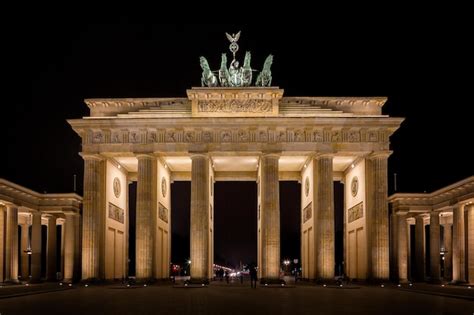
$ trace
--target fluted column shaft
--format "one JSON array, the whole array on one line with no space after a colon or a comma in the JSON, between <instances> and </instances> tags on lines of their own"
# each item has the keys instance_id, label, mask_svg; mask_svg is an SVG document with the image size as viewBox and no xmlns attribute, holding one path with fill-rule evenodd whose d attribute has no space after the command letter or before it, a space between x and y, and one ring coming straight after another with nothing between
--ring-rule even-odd
<instances>
[{"instance_id":1,"label":"fluted column shaft","mask_svg":"<svg viewBox=\"0 0 474 315\"><path fill-rule=\"evenodd\" d=\"M209 267L209 178L209 157L204 154L194 154L191 156L192 162L191 187L191 204L190 223L191 227L190 242L190 256L191 262L190 271L192 280L206 280L211 277L208 273Z\"/></svg>"},{"instance_id":2,"label":"fluted column shaft","mask_svg":"<svg viewBox=\"0 0 474 315\"><path fill-rule=\"evenodd\" d=\"M262 278L265 280L272 280L279 279L280 263L280 215L279 192L279 154L265 154L261 156L261 232L262 254Z\"/></svg>"},{"instance_id":3,"label":"fluted column shaft","mask_svg":"<svg viewBox=\"0 0 474 315\"><path fill-rule=\"evenodd\" d=\"M453 264L452 268L453 272L453 282L466 282L465 267L465 232L464 211L464 207L459 205L459 206L454 207L453 212Z\"/></svg>"},{"instance_id":4,"label":"fluted column shaft","mask_svg":"<svg viewBox=\"0 0 474 315\"><path fill-rule=\"evenodd\" d=\"M467 252L467 257L465 258L466 262L467 275L466 279L470 284L474 283L474 204L470 204L466 206L466 214L465 212L466 217L465 219L467 224L466 225L467 230L466 231L467 244L466 248Z\"/></svg>"},{"instance_id":5,"label":"fluted column shaft","mask_svg":"<svg viewBox=\"0 0 474 315\"><path fill-rule=\"evenodd\" d=\"M157 181L156 158L152 155L143 154L137 156L138 160L137 195L136 220L136 275L137 279L144 280L151 279L153 276L154 226L156 223L153 219L156 208L156 189Z\"/></svg>"},{"instance_id":6,"label":"fluted column shaft","mask_svg":"<svg viewBox=\"0 0 474 315\"><path fill-rule=\"evenodd\" d=\"M65 217L66 217L64 225L65 230L64 239L65 243L64 244L64 281L69 282L73 280L74 272L75 248L75 226L74 217L77 215L73 213L65 213Z\"/></svg>"},{"instance_id":7,"label":"fluted column shaft","mask_svg":"<svg viewBox=\"0 0 474 315\"><path fill-rule=\"evenodd\" d=\"M314 200L316 219L316 246L315 250L316 258L316 278L321 279L333 279L335 270L335 255L334 232L334 204L333 181L333 156L319 156L314 159Z\"/></svg>"},{"instance_id":8,"label":"fluted column shaft","mask_svg":"<svg viewBox=\"0 0 474 315\"><path fill-rule=\"evenodd\" d=\"M425 233L424 218L421 216L417 216L415 220L415 247L416 255L415 253L416 265L416 279L419 281L425 281Z\"/></svg>"},{"instance_id":9,"label":"fluted column shaft","mask_svg":"<svg viewBox=\"0 0 474 315\"><path fill-rule=\"evenodd\" d=\"M387 176L387 164L389 153L384 152L375 154L366 159L366 183L367 219L366 223L368 240L369 278L373 280L385 280L389 278L389 226L388 203Z\"/></svg>"},{"instance_id":10,"label":"fluted column shaft","mask_svg":"<svg viewBox=\"0 0 474 315\"><path fill-rule=\"evenodd\" d=\"M439 212L432 212L430 215L430 276L430 280L436 282L440 280L440 233Z\"/></svg>"},{"instance_id":11,"label":"fluted column shaft","mask_svg":"<svg viewBox=\"0 0 474 315\"><path fill-rule=\"evenodd\" d=\"M444 249L445 253L444 258L444 280L451 280L452 278L452 262L453 256L452 249L453 251L452 242L452 224L445 224L444 227Z\"/></svg>"},{"instance_id":12,"label":"fluted column shaft","mask_svg":"<svg viewBox=\"0 0 474 315\"><path fill-rule=\"evenodd\" d=\"M5 270L4 272L5 264L5 244L6 222L6 215L5 206L1 205L0 206L0 282L4 282L5 280Z\"/></svg>"},{"instance_id":13,"label":"fluted column shaft","mask_svg":"<svg viewBox=\"0 0 474 315\"><path fill-rule=\"evenodd\" d=\"M31 280L36 282L40 280L41 274L41 216L41 212L33 212L32 215L32 224L31 247L32 252L31 255L31 274L32 278Z\"/></svg>"},{"instance_id":14,"label":"fluted column shaft","mask_svg":"<svg viewBox=\"0 0 474 315\"><path fill-rule=\"evenodd\" d=\"M48 216L47 237L47 280L51 281L55 281L56 279L57 266L56 262L57 248L57 237L56 216Z\"/></svg>"},{"instance_id":15,"label":"fluted column shaft","mask_svg":"<svg viewBox=\"0 0 474 315\"><path fill-rule=\"evenodd\" d=\"M398 217L397 245L398 255L397 263L398 267L398 277L400 282L404 282L408 281L408 247L407 232L408 234L407 227L407 216L404 214L396 216Z\"/></svg>"},{"instance_id":16,"label":"fluted column shaft","mask_svg":"<svg viewBox=\"0 0 474 315\"><path fill-rule=\"evenodd\" d=\"M14 282L18 282L18 217L18 207L11 205L7 205L6 226L7 224L6 233L6 240L5 245L6 249L5 270L6 276L4 280Z\"/></svg>"},{"instance_id":17,"label":"fluted column shaft","mask_svg":"<svg viewBox=\"0 0 474 315\"><path fill-rule=\"evenodd\" d=\"M81 277L81 216L78 212L74 217L74 229L75 237L74 235L75 243L75 247L74 254L75 258L74 267L74 274L73 278L76 279L80 279Z\"/></svg>"},{"instance_id":18,"label":"fluted column shaft","mask_svg":"<svg viewBox=\"0 0 474 315\"><path fill-rule=\"evenodd\" d=\"M30 244L29 235L29 224L27 223L25 224L21 224L21 252L20 250L21 256L21 269L20 271L22 281L29 280L29 259L28 248Z\"/></svg>"},{"instance_id":19,"label":"fluted column shaft","mask_svg":"<svg viewBox=\"0 0 474 315\"><path fill-rule=\"evenodd\" d=\"M83 209L82 246L82 278L83 280L100 278L101 268L100 269L101 257L101 247L103 247L105 214L105 204L103 200L105 193L104 189L105 185L105 172L104 161L100 156L90 155L84 155L84 186Z\"/></svg>"}]
</instances>

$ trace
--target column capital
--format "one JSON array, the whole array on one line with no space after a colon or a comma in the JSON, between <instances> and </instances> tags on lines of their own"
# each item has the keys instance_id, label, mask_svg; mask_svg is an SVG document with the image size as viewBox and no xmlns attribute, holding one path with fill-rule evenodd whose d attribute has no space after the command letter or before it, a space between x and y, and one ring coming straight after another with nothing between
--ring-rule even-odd
<instances>
[{"instance_id":1,"label":"column capital","mask_svg":"<svg viewBox=\"0 0 474 315\"><path fill-rule=\"evenodd\" d=\"M370 159L387 158L394 152L392 151L389 150L385 151L375 151L369 154L369 155L365 158Z\"/></svg>"},{"instance_id":2,"label":"column capital","mask_svg":"<svg viewBox=\"0 0 474 315\"><path fill-rule=\"evenodd\" d=\"M267 157L280 158L282 152L280 151L262 151L260 155L262 157Z\"/></svg>"},{"instance_id":3,"label":"column capital","mask_svg":"<svg viewBox=\"0 0 474 315\"><path fill-rule=\"evenodd\" d=\"M156 156L152 153L136 153L135 156L138 159L156 159Z\"/></svg>"},{"instance_id":4,"label":"column capital","mask_svg":"<svg viewBox=\"0 0 474 315\"><path fill-rule=\"evenodd\" d=\"M394 212L395 215L400 216L404 216L408 214L409 212L409 210L403 209L404 210L399 210Z\"/></svg>"},{"instance_id":5,"label":"column capital","mask_svg":"<svg viewBox=\"0 0 474 315\"><path fill-rule=\"evenodd\" d=\"M210 156L209 152L205 151L188 151L190 158L192 159L201 157L202 158L210 158Z\"/></svg>"},{"instance_id":6,"label":"column capital","mask_svg":"<svg viewBox=\"0 0 474 315\"><path fill-rule=\"evenodd\" d=\"M317 159L329 158L333 159L335 155L334 153L325 153L317 152L312 155L312 158Z\"/></svg>"},{"instance_id":7,"label":"column capital","mask_svg":"<svg viewBox=\"0 0 474 315\"><path fill-rule=\"evenodd\" d=\"M100 154L96 154L90 153L79 152L79 154L84 160L88 160L101 161L105 160L105 157L101 156Z\"/></svg>"}]
</instances>

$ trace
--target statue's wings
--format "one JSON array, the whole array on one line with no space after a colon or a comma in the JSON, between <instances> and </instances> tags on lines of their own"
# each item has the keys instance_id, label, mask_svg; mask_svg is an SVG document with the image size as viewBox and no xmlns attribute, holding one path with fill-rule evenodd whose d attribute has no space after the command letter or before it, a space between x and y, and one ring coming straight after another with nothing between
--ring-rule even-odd
<instances>
[{"instance_id":1,"label":"statue's wings","mask_svg":"<svg viewBox=\"0 0 474 315\"><path fill-rule=\"evenodd\" d=\"M241 31L240 31L235 35L234 40L237 41L239 40Z\"/></svg>"},{"instance_id":2,"label":"statue's wings","mask_svg":"<svg viewBox=\"0 0 474 315\"><path fill-rule=\"evenodd\" d=\"M237 42L239 40L241 31L239 31L236 35L232 36L230 34L226 33L226 35L227 39L231 42Z\"/></svg>"}]
</instances>

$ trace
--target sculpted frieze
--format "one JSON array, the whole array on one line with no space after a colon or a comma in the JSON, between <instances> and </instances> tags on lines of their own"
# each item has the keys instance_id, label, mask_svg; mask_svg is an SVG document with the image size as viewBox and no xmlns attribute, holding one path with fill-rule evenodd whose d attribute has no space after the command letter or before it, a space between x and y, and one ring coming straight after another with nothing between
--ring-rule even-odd
<instances>
[{"instance_id":1,"label":"sculpted frieze","mask_svg":"<svg viewBox=\"0 0 474 315\"><path fill-rule=\"evenodd\" d=\"M236 113L271 113L273 109L272 100L255 99L249 99L245 100L239 99L231 99L225 100L204 100L198 102L198 112L213 112Z\"/></svg>"},{"instance_id":2,"label":"sculpted frieze","mask_svg":"<svg viewBox=\"0 0 474 315\"><path fill-rule=\"evenodd\" d=\"M367 130L341 129L333 130L329 128L319 129L307 128L303 129L285 128L261 128L248 128L211 130L209 129L203 130L199 128L193 129L189 128L184 129L161 129L131 130L123 129L111 130L107 129L90 131L89 136L85 139L86 143L97 144L119 144L128 143L132 144L173 143L249 143L253 142L268 143L347 143L370 142L384 142L388 141L387 130Z\"/></svg>"}]
</instances>

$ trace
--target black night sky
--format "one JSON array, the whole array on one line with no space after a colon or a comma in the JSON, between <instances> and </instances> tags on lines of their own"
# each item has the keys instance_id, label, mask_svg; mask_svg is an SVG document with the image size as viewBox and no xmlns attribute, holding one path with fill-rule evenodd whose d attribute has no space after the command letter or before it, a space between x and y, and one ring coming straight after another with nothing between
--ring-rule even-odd
<instances>
[{"instance_id":1,"label":"black night sky","mask_svg":"<svg viewBox=\"0 0 474 315\"><path fill-rule=\"evenodd\" d=\"M391 148L394 152L389 161L390 194L393 192L393 174L398 173L398 191L409 192L432 191L474 174L473 158L467 147L473 144L472 95L472 55L467 48L467 42L455 30L422 24L386 30L377 26L337 28L312 24L279 23L268 27L245 25L166 25L134 23L122 17L111 24L88 23L78 19L60 18L37 21L14 27L4 40L4 96L1 112L2 146L0 177L40 192L71 192L73 188L73 175L77 173L78 193L82 194L83 161L77 153L81 150L80 139L67 124L66 119L88 116L88 109L82 100L86 98L156 97L185 97L186 89L200 84L199 56L205 55L213 68L220 64L220 54L229 48L224 32L242 31L240 46L240 59L246 50L252 51L252 65L259 69L268 53L274 54L273 84L285 89L285 96L387 96L388 100L383 109L384 114L407 118L391 139ZM256 184L251 182L218 182L215 187L215 262L232 264L245 263L256 259ZM299 226L300 188L297 182L283 182L281 188L282 258L296 258L299 254ZM189 211L190 185L184 181L172 185L173 261L180 262L189 256ZM343 229L336 223L336 231Z\"/></svg>"}]
</instances>

